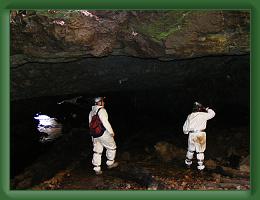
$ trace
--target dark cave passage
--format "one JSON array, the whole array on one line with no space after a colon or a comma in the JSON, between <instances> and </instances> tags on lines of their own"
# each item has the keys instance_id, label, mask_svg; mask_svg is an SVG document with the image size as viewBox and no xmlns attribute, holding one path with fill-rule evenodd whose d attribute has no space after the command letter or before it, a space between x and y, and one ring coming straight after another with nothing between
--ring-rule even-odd
<instances>
[{"instance_id":1,"label":"dark cave passage","mask_svg":"<svg viewBox=\"0 0 260 200\"><path fill-rule=\"evenodd\" d=\"M159 71L141 79L142 76L136 76L136 88L130 86L113 89L109 89L109 81L104 80L104 87L100 92L96 90L89 93L78 93L67 95L63 95L17 100L11 102L11 179L23 172L27 168L40 160L43 155L47 155L47 159L52 158L53 150L60 153L54 156L63 157L65 153L67 161L57 165L55 169L64 168L73 158L83 154L88 154L88 159L92 152L91 138L88 134L88 117L95 95L101 95L106 96L106 107L110 121L115 132L119 159L127 155L142 159L149 154L156 154L155 145L159 142L166 142L186 151L187 145L187 140L182 131L183 124L191 110L194 101L198 101L216 111L216 117L209 121L207 127L207 142L206 159L215 159L223 156L223 160L227 159L230 147L234 147L241 157L245 157L249 154L250 124L250 72L248 56L235 56L233 57L220 57L216 60L229 60L222 69L219 64L214 63L216 58L211 58L212 62L208 63L211 68L204 66L205 62L202 58L198 59L203 61L200 66L196 66L201 70L191 69L189 78L184 78L180 87L174 79L171 84L170 80L176 78L174 74L169 73L160 66ZM63 137L48 143L40 143L37 128L37 124L33 117L40 112L56 118L63 124ZM76 104L67 103L61 104L56 104L65 99L70 99L81 95ZM77 134L68 136L72 129ZM181 78L182 71L177 78ZM72 114L76 114L74 119ZM178 161L180 166L182 161Z\"/></svg>"}]
</instances>

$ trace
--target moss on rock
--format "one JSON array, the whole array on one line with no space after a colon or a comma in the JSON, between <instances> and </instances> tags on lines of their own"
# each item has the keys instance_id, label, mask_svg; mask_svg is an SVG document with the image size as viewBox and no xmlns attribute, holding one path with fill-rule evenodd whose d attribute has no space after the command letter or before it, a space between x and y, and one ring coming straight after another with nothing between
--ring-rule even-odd
<instances>
[{"instance_id":1,"label":"moss on rock","mask_svg":"<svg viewBox=\"0 0 260 200\"><path fill-rule=\"evenodd\" d=\"M160 42L163 41L170 35L181 29L183 25L185 22L185 18L190 11L166 11L161 13L163 14L154 19L152 18L143 20L141 23L136 21L135 22L135 23L131 25L136 29L136 31L147 36L156 42Z\"/></svg>"}]
</instances>

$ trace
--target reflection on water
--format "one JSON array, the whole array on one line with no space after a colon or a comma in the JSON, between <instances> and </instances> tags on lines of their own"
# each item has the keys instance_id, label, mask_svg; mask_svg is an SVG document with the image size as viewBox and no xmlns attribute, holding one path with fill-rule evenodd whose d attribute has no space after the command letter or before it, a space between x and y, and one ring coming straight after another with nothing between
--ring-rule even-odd
<instances>
[{"instance_id":1,"label":"reflection on water","mask_svg":"<svg viewBox=\"0 0 260 200\"><path fill-rule=\"evenodd\" d=\"M39 141L43 143L55 140L56 139L61 136L62 136L62 124L58 122L56 118L49 117L48 115L36 114L37 115L33 118L37 120L38 120L37 130L39 131L40 135L40 139Z\"/></svg>"}]
</instances>

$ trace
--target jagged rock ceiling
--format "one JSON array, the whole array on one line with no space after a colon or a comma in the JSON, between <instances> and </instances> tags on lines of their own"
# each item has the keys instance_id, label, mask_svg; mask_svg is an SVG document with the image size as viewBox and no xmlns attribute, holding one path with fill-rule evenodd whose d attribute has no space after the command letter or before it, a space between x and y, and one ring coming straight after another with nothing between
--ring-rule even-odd
<instances>
[{"instance_id":1,"label":"jagged rock ceiling","mask_svg":"<svg viewBox=\"0 0 260 200\"><path fill-rule=\"evenodd\" d=\"M200 68L208 72L208 76L218 75L224 72L223 77L230 76L227 65L232 59L227 57L222 59L220 56L248 55L250 51L250 13L246 11L175 11L108 11L80 10L66 11L46 10L42 11L11 11L11 100L43 96L60 95L87 92L93 92L94 90L107 91L125 89L161 87L184 87L190 78L200 76L202 81L204 76L199 73ZM246 67L249 67L249 58L242 56L242 64L246 59ZM205 57L204 61L198 57ZM210 71L209 67L216 69Z\"/></svg>"}]
</instances>

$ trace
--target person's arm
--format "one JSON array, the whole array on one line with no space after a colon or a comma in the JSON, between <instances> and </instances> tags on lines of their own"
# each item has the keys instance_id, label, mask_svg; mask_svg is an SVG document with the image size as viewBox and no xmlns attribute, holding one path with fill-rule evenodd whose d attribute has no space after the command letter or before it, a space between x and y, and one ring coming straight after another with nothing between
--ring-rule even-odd
<instances>
[{"instance_id":1,"label":"person's arm","mask_svg":"<svg viewBox=\"0 0 260 200\"><path fill-rule=\"evenodd\" d=\"M207 113L207 118L208 120L211 119L215 116L215 112L211 109L207 107L206 109Z\"/></svg>"},{"instance_id":2,"label":"person's arm","mask_svg":"<svg viewBox=\"0 0 260 200\"><path fill-rule=\"evenodd\" d=\"M184 134L188 134L189 132L189 123L188 116L183 126L183 130Z\"/></svg>"},{"instance_id":3,"label":"person's arm","mask_svg":"<svg viewBox=\"0 0 260 200\"><path fill-rule=\"evenodd\" d=\"M89 114L89 126L92 118L91 113L91 112Z\"/></svg>"},{"instance_id":4,"label":"person's arm","mask_svg":"<svg viewBox=\"0 0 260 200\"><path fill-rule=\"evenodd\" d=\"M111 125L108 120L108 116L107 111L103 108L101 109L100 110L98 114L101 121L103 125L110 134L114 136L114 132Z\"/></svg>"}]
</instances>

